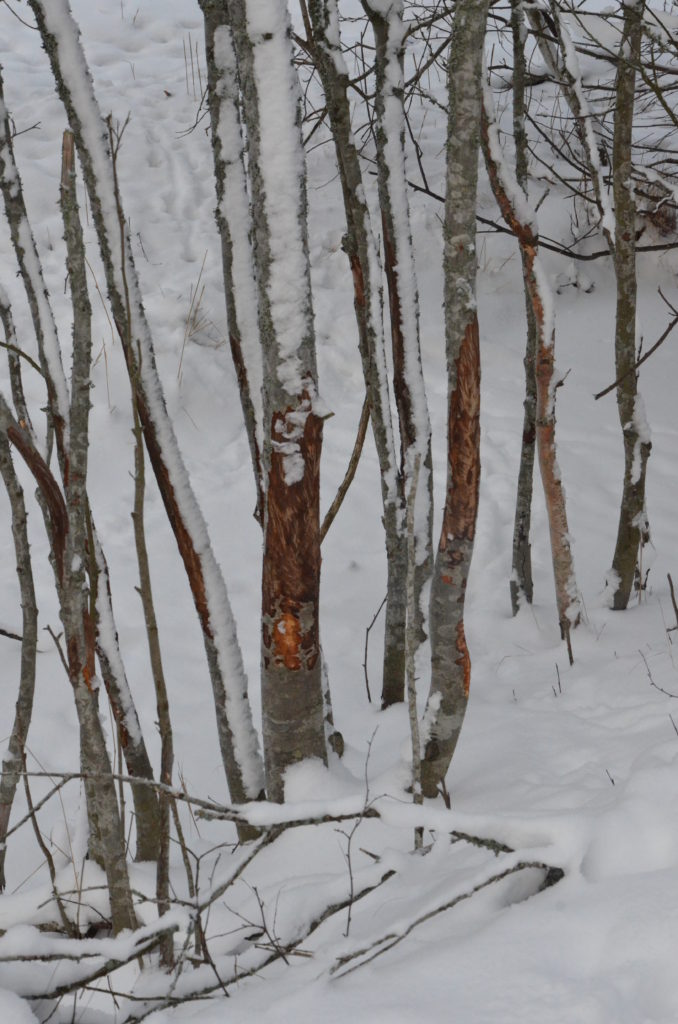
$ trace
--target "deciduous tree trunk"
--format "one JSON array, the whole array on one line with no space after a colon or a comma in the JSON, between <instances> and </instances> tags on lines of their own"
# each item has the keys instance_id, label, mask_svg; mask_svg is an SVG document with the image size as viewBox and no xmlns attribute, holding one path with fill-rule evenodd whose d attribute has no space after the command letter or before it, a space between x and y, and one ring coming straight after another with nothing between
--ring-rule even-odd
<instances>
[{"instance_id":1,"label":"deciduous tree trunk","mask_svg":"<svg viewBox=\"0 0 678 1024\"><path fill-rule=\"evenodd\" d=\"M624 21L615 88L616 109L613 145L613 182L616 228L615 265L617 284L615 339L615 367L617 386L617 403L624 444L624 475L617 536L611 571L607 579L612 591L610 602L612 609L621 610L627 608L638 566L639 549L649 538L649 528L645 508L645 488L646 468L651 446L651 437L642 399L637 387L637 373L633 368L636 358L637 289L635 243L636 227L636 208L632 175L632 138L635 103L636 66L640 56L644 2L624 3Z\"/></svg>"},{"instance_id":2,"label":"deciduous tree trunk","mask_svg":"<svg viewBox=\"0 0 678 1024\"><path fill-rule=\"evenodd\" d=\"M263 789L263 772L247 694L247 682L225 583L211 547L206 525L193 491L167 411L156 363L151 331L146 318L126 224L119 197L115 169L106 127L101 117L79 37L67 0L29 0L74 137L82 167L103 262L109 298L135 395L146 447L186 571L202 630L213 692L220 748L232 799L237 802L258 798Z\"/></svg>"},{"instance_id":3,"label":"deciduous tree trunk","mask_svg":"<svg viewBox=\"0 0 678 1024\"><path fill-rule=\"evenodd\" d=\"M215 213L221 244L229 339L253 466L257 498L256 517L263 523L263 484L261 454L263 443L262 416L262 358L258 324L258 308L256 274L252 246L252 224L245 163L245 151L239 108L239 91L236 60L225 0L199 0L204 18L208 92L217 201Z\"/></svg>"},{"instance_id":4,"label":"deciduous tree trunk","mask_svg":"<svg viewBox=\"0 0 678 1024\"><path fill-rule=\"evenodd\" d=\"M448 381L448 467L443 522L434 567L430 606L431 682L423 733L422 789L425 796L435 796L446 773L459 736L468 700L472 666L464 632L464 602L475 534L480 474L480 364L476 293L476 208L484 43L488 0L458 0L448 63L449 110L447 136L447 166L444 235L444 262L445 328Z\"/></svg>"},{"instance_id":5,"label":"deciduous tree trunk","mask_svg":"<svg viewBox=\"0 0 678 1024\"><path fill-rule=\"evenodd\" d=\"M229 10L243 96L243 111L248 140L259 301L259 321L264 367L264 536L261 633L263 730L267 793L272 800L283 801L286 768L308 758L326 759L319 619L320 554L319 479L323 413L318 394L306 216L305 168L300 126L300 89L292 62L291 27L286 9L275 0L232 0Z\"/></svg>"},{"instance_id":6,"label":"deciduous tree trunk","mask_svg":"<svg viewBox=\"0 0 678 1024\"><path fill-rule=\"evenodd\" d=\"M375 40L375 103L378 186L382 225L384 258L388 290L393 364L393 379L400 434L403 493L410 496L415 462L419 458L419 491L414 497L414 585L418 635L423 639L427 609L422 608L423 591L430 580L433 565L432 536L433 505L431 431L421 360L419 332L419 300L411 231L405 147L404 73L403 68L405 32L403 20L404 0L392 0L387 6L363 0L363 6L371 22Z\"/></svg>"},{"instance_id":7,"label":"deciduous tree trunk","mask_svg":"<svg viewBox=\"0 0 678 1024\"><path fill-rule=\"evenodd\" d=\"M510 582L510 595L513 615L519 611L521 594L529 604L533 598L533 584L530 540L534 461L536 438L536 407L537 403L536 370L537 328L527 281L529 271L525 251L521 248L527 329L526 346L524 361L525 377L525 397L512 550L512 570ZM525 123L526 89L525 44L525 21L522 0L511 0L511 22L513 47L513 122L516 159L516 180L527 198L528 192L528 153Z\"/></svg>"},{"instance_id":8,"label":"deciduous tree trunk","mask_svg":"<svg viewBox=\"0 0 678 1024\"><path fill-rule=\"evenodd\" d=\"M309 7L313 55L324 92L340 177L347 229L342 245L349 259L354 284L354 303L363 373L370 406L370 417L380 468L387 564L387 582L382 679L382 707L404 699L407 553L402 470L398 466L392 421L384 338L382 300L382 269L366 196L360 162L351 127L351 112L347 93L349 77L335 28L338 24L337 0L310 0Z\"/></svg>"},{"instance_id":9,"label":"deciduous tree trunk","mask_svg":"<svg viewBox=\"0 0 678 1024\"><path fill-rule=\"evenodd\" d=\"M523 192L503 161L490 93L486 89L482 117L482 142L490 183L504 220L516 236L522 251L525 284L531 301L537 333L536 372L537 399L536 404L537 449L548 517L558 616L562 636L566 641L571 662L570 632L580 621L581 609L574 571L561 474L557 462L555 440L555 391L558 383L554 380L555 325L552 296L547 277L538 258L538 230L535 212L529 207Z\"/></svg>"}]
</instances>

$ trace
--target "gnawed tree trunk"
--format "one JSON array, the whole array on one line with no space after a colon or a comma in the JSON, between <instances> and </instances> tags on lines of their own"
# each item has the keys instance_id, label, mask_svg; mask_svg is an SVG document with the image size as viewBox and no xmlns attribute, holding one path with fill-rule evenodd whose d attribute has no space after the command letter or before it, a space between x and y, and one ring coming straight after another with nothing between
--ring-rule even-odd
<instances>
[{"instance_id":1,"label":"gnawed tree trunk","mask_svg":"<svg viewBox=\"0 0 678 1024\"><path fill-rule=\"evenodd\" d=\"M649 528L645 508L645 486L646 468L651 446L651 437L642 399L637 388L637 373L633 367L636 359L636 335L637 291L635 246L636 236L636 208L632 176L632 137L635 102L636 66L639 60L642 36L643 2L625 2L624 7L624 23L617 70L615 95L616 107L613 147L613 182L616 228L615 265L617 285L615 340L615 366L617 385L617 403L624 444L624 475L617 536L611 571L607 581L612 590L610 605L616 610L626 609L638 567L639 549L649 538Z\"/></svg>"},{"instance_id":2,"label":"gnawed tree trunk","mask_svg":"<svg viewBox=\"0 0 678 1024\"><path fill-rule=\"evenodd\" d=\"M286 768L310 757L326 760L319 618L320 548L319 478L323 415L318 396L306 215L305 170L300 125L300 88L292 62L291 26L286 9L275 0L239 0L228 4L243 93L243 111L248 140L259 301L259 322L264 364L264 536L261 633L263 729L267 792L270 799L283 801Z\"/></svg>"},{"instance_id":3,"label":"gnawed tree trunk","mask_svg":"<svg viewBox=\"0 0 678 1024\"><path fill-rule=\"evenodd\" d=\"M381 209L384 258L388 289L393 363L393 380L400 432L403 492L410 496L415 462L419 458L419 491L414 497L415 604L417 611L417 628L423 640L427 610L422 607L422 592L430 580L433 564L432 538L433 494L431 432L421 360L419 332L419 300L411 232L405 148L404 76L403 72L404 50L403 0L394 0L387 6L363 0L363 5L372 25L375 41L375 88L376 144L379 200Z\"/></svg>"},{"instance_id":4,"label":"gnawed tree trunk","mask_svg":"<svg viewBox=\"0 0 678 1024\"><path fill-rule=\"evenodd\" d=\"M382 270L369 212L359 158L352 133L350 107L347 93L349 78L337 32L338 14L336 0L311 0L308 5L312 30L312 53L324 91L340 177L347 228L342 245L348 256L353 277L355 310L360 352L370 409L370 416L380 469L387 562L387 583L382 680L382 707L404 700L407 553L403 483L396 454L392 423L383 329L381 284Z\"/></svg>"},{"instance_id":5,"label":"gnawed tree trunk","mask_svg":"<svg viewBox=\"0 0 678 1024\"><path fill-rule=\"evenodd\" d=\"M247 683L232 613L223 577L212 550L202 512L195 498L167 410L157 369L151 332L146 318L124 215L121 209L108 133L100 114L80 40L67 0L29 0L74 137L82 168L100 248L112 310L135 395L146 447L186 571L202 630L213 692L220 747L232 800L239 802L257 798L263 790L263 772L247 694Z\"/></svg>"},{"instance_id":6,"label":"gnawed tree trunk","mask_svg":"<svg viewBox=\"0 0 678 1024\"><path fill-rule=\"evenodd\" d=\"M469 695L471 664L464 631L464 601L475 533L480 475L480 363L476 295L476 208L484 43L488 0L458 0L448 62L449 109L447 135L447 162L444 249L445 332L448 379L448 467L443 521L433 574L430 605L431 681L423 732L422 789L425 796L435 796L449 766L460 733Z\"/></svg>"},{"instance_id":7,"label":"gnawed tree trunk","mask_svg":"<svg viewBox=\"0 0 678 1024\"><path fill-rule=\"evenodd\" d=\"M261 457L263 438L261 407L262 361L258 324L258 309L256 275L252 247L252 227L245 163L245 150L240 119L237 68L232 36L224 0L199 0L204 18L208 92L217 201L215 215L220 236L229 339L254 473L257 499L255 516L263 523L263 485Z\"/></svg>"},{"instance_id":8,"label":"gnawed tree trunk","mask_svg":"<svg viewBox=\"0 0 678 1024\"><path fill-rule=\"evenodd\" d=\"M521 247L527 328L526 347L524 360L525 378L525 399L512 548L512 569L510 583L510 596L513 616L519 611L521 594L528 603L533 603L533 584L530 537L534 462L536 438L536 364L537 330L533 307L527 283L529 269L526 262L526 254ZM511 21L513 48L513 122L516 159L516 180L527 198L528 192L527 137L525 127L526 89L524 0L511 0Z\"/></svg>"},{"instance_id":9,"label":"gnawed tree trunk","mask_svg":"<svg viewBox=\"0 0 678 1024\"><path fill-rule=\"evenodd\" d=\"M38 617L33 578L27 527L27 519L23 491L14 470L8 441L4 432L0 431L0 471L10 503L11 519L22 613L22 626L20 679L13 726L2 763L2 774L0 778L0 891L4 890L6 883L5 877L6 839L13 802L19 780L32 713L35 683Z\"/></svg>"},{"instance_id":10,"label":"gnawed tree trunk","mask_svg":"<svg viewBox=\"0 0 678 1024\"><path fill-rule=\"evenodd\" d=\"M548 517L558 616L562 636L566 641L571 662L570 630L580 622L581 608L576 583L567 521L564 490L556 456L555 435L555 403L554 356L555 334L553 303L547 276L538 258L538 230L535 213L529 208L524 194L503 161L490 93L486 88L482 118L482 145L491 186L504 220L516 236L523 254L526 284L531 300L537 332L536 372L537 394L536 419L538 455Z\"/></svg>"}]
</instances>

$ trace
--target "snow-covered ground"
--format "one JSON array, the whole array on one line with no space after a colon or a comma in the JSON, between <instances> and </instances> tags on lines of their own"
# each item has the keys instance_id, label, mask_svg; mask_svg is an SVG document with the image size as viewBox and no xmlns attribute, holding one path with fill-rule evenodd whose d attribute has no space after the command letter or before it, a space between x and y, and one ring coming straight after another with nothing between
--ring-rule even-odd
<instances>
[{"instance_id":1,"label":"snow-covered ground","mask_svg":"<svg viewBox=\"0 0 678 1024\"><path fill-rule=\"evenodd\" d=\"M373 703L367 701L363 663L365 632L385 593L385 572L378 467L370 437L348 497L323 547L322 628L337 725L346 740L346 754L325 770L303 767L290 778L289 793L305 813L327 801L357 806L376 796L387 820L298 828L263 852L211 912L207 929L220 971L231 974L235 954L244 971L324 909L395 869L396 876L315 931L296 954L210 1000L157 1011L152 1021L364 1022L459 1021L468 1024L673 1024L678 1018L675 954L678 943L678 702L678 659L666 573L678 574L676 340L671 337L640 372L652 434L647 501L653 541L643 554L648 587L624 614L608 611L603 591L615 541L623 458L614 394L595 402L592 395L613 380L614 279L609 260L580 264L545 254L556 294L557 364L567 379L558 392L558 444L585 623L573 633L574 666L559 638L544 506L536 476L533 527L535 603L511 619L508 582L523 395L524 304L517 248L507 235L479 235L479 309L483 374L481 504L467 606L467 636L474 667L469 710L448 780L453 810L434 804L425 810L427 857L411 856L412 824L403 807L408 776L408 723L404 707L379 712L380 625L371 631L368 666ZM119 155L121 187L170 412L229 587L258 721L260 530L252 515L256 500L226 331L207 119L191 132L205 79L201 15L194 0L73 0L101 108L122 123L131 114ZM104 286L92 225L86 228L95 320L90 494L110 568L123 655L155 767L160 749L139 598L131 519L133 456L129 388L121 352L95 289ZM342 243L341 200L329 145L308 157L311 245L321 395L334 413L325 426L322 478L324 508L344 475L364 399L350 278ZM177 773L191 793L227 800L202 642L185 577L159 496L152 482L147 494L147 530L175 737ZM6 100L18 131L16 153L68 364L70 317L57 197L63 114L36 34L0 8ZM433 429L437 513L443 488L446 390L442 309L440 204L413 192L411 200L421 300L424 364ZM29 767L53 772L77 769L77 734L71 690L49 635L41 631L36 708L29 738ZM8 889L0 901L0 929L52 920L49 877L29 826L11 838L7 856ZM83 881L67 853L82 848L82 813L73 782L39 814L64 890L97 883L91 868ZM43 968L2 963L3 956L38 941L38 934L11 930L0 948L0 1018L11 1024L45 1019L53 1007L21 1001L14 993L45 991ZM349 974L337 962L469 891L519 860L547 862L566 871L560 883L535 895L543 875L531 869L515 874L421 924L383 955ZM675 302L678 256L641 256L639 329L648 348L669 318L656 287ZM205 892L233 870L244 852L210 848L235 839L231 826L185 817L187 840L202 860L200 882ZM0 626L19 632L20 616L6 498L0 493ZM59 625L39 511L30 503L30 525L42 627ZM5 221L0 226L0 283L12 296L20 344L35 351ZM442 192L443 116L429 111L419 133L432 189ZM66 998L52 1020L111 1020L132 1008L85 992L75 1006ZM1 636L3 736L10 729L19 664L19 644ZM113 977L118 990L143 996L167 986L160 974L127 968ZM567 238L569 209L554 192L539 213L545 235ZM519 853L497 855L445 837L451 829L496 838ZM150 865L132 866L134 888L154 892ZM37 410L44 402L38 377L25 370L29 403ZM495 216L489 185L481 178L482 213ZM426 651L417 666L423 707L427 688ZM175 886L186 890L179 852L172 854ZM196 288L200 307L189 330L186 322ZM260 893L268 937L254 899Z\"/></svg>"}]
</instances>

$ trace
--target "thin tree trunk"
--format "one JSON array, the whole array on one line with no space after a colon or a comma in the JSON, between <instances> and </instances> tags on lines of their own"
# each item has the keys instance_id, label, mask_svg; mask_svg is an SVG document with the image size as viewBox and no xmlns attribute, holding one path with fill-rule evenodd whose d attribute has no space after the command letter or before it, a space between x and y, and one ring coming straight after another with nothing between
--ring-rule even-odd
<instances>
[{"instance_id":1,"label":"thin tree trunk","mask_svg":"<svg viewBox=\"0 0 678 1024\"><path fill-rule=\"evenodd\" d=\"M146 542L144 515L145 493L145 466L142 430L132 393L135 445L134 506L132 516L140 583L138 588L144 616L151 671L155 690L159 732L161 741L160 782L165 786L172 786L174 749L172 726L153 596L150 566ZM159 917L170 911L170 820L171 798L166 790L159 792L158 852L156 875L156 896ZM173 938L169 933L161 944L161 961L165 967L171 967L173 962Z\"/></svg>"},{"instance_id":2,"label":"thin tree trunk","mask_svg":"<svg viewBox=\"0 0 678 1024\"><path fill-rule=\"evenodd\" d=\"M39 358L48 395L47 410L49 428L55 431L62 473L67 473L67 465L63 462L67 457L68 433L67 415L69 396L53 314L42 272L41 265L24 202L21 180L15 160L9 116L4 101L3 82L0 70L0 190L3 196L5 212L22 282L26 295L37 342Z\"/></svg>"},{"instance_id":3,"label":"thin tree trunk","mask_svg":"<svg viewBox=\"0 0 678 1024\"><path fill-rule=\"evenodd\" d=\"M120 206L115 168L106 130L93 91L91 79L67 0L29 0L78 149L102 257L110 302L135 394L146 447L186 571L202 630L213 691L220 748L232 799L237 802L258 798L263 788L263 772L247 694L247 683L230 604L223 577L212 550L202 512L195 498L167 411L156 365L152 338L143 305L124 216Z\"/></svg>"},{"instance_id":4,"label":"thin tree trunk","mask_svg":"<svg viewBox=\"0 0 678 1024\"><path fill-rule=\"evenodd\" d=\"M528 206L516 180L512 178L503 160L489 90L486 90L482 121L482 142L490 183L504 220L516 236L523 253L526 285L529 291L537 330L536 376L537 390L536 424L537 428L537 450L548 516L558 615L562 638L566 640L571 661L570 631L580 622L581 608L576 583L567 520L564 490L556 456L555 435L555 402L554 357L555 333L553 302L547 278L538 257L538 231L535 213Z\"/></svg>"},{"instance_id":5,"label":"thin tree trunk","mask_svg":"<svg viewBox=\"0 0 678 1024\"><path fill-rule=\"evenodd\" d=\"M245 150L240 121L237 70L233 41L224 0L199 0L204 17L208 94L217 201L215 213L221 241L223 272L230 344L254 473L257 499L255 516L263 523L263 485L261 455L263 440L261 405L262 372L258 317L257 285L252 246L252 227L245 164Z\"/></svg>"},{"instance_id":6,"label":"thin tree trunk","mask_svg":"<svg viewBox=\"0 0 678 1024\"><path fill-rule=\"evenodd\" d=\"M65 132L61 184L61 205L65 231L68 272L73 312L73 351L70 406L68 420L68 473L65 483L67 527L61 589L60 611L66 638L66 658L79 714L83 767L86 773L95 773L102 778L85 782L90 814L95 826L95 837L107 876L114 931L135 926L136 922L127 873L125 843L111 769L98 711L98 682L95 677L95 624L87 606L87 493L86 489L89 441L91 346L91 311L88 294L82 232L75 189L75 154L72 136Z\"/></svg>"},{"instance_id":7,"label":"thin tree trunk","mask_svg":"<svg viewBox=\"0 0 678 1024\"><path fill-rule=\"evenodd\" d=\"M594 200L599 214L600 228L612 253L615 247L615 230L614 217L602 170L599 145L595 132L595 117L589 106L584 92L580 67L576 49L562 16L558 0L550 0L549 6L551 18L536 5L526 4L525 10L540 52L549 72L558 83L573 116L575 129L582 147L584 159L592 184ZM551 39L553 29L559 47Z\"/></svg>"},{"instance_id":8,"label":"thin tree trunk","mask_svg":"<svg viewBox=\"0 0 678 1024\"><path fill-rule=\"evenodd\" d=\"M75 484L73 518L78 520L78 558L83 558L83 582L88 569L92 593L91 608L83 610L87 629L96 628L96 646L103 678L118 730L126 764L130 775L152 780L153 773L122 661L114 619L108 567L91 518L85 483L76 479L71 457L69 464L67 502ZM67 267L73 307L73 365L71 406L67 422L77 415L81 422L79 429L84 432L84 443L88 447L88 420L90 404L91 334L91 312L88 294L85 253L75 185L75 149L72 132L65 131L63 138L61 189L60 195L67 253ZM136 820L138 860L156 860L158 846L158 820L157 797L150 786L132 786Z\"/></svg>"},{"instance_id":9,"label":"thin tree trunk","mask_svg":"<svg viewBox=\"0 0 678 1024\"><path fill-rule=\"evenodd\" d=\"M632 139L635 102L636 66L640 57L644 2L624 4L624 25L620 47L615 90L616 110L613 144L613 181L616 227L615 267L617 280L615 343L615 370L618 381L617 403L624 444L624 476L616 544L608 584L612 588L611 607L616 610L626 609L632 591L638 565L639 547L649 539L649 528L645 508L645 485L646 469L651 447L651 435L645 416L644 404L637 388L637 373L632 370L636 357L637 288L635 243L636 225L636 208L632 176Z\"/></svg>"},{"instance_id":10,"label":"thin tree trunk","mask_svg":"<svg viewBox=\"0 0 678 1024\"><path fill-rule=\"evenodd\" d=\"M533 603L533 585L530 536L534 462L536 437L536 363L537 329L532 302L527 284L528 268L524 251L521 247L527 328L526 348L524 357L525 385L524 414L514 522L510 592L512 612L515 616L519 610L521 594L528 603ZM524 0L512 0L511 19L513 46L513 121L516 158L516 180L527 198L528 193L527 138L525 127L525 107L526 103L525 84L525 23L523 6Z\"/></svg>"},{"instance_id":11,"label":"thin tree trunk","mask_svg":"<svg viewBox=\"0 0 678 1024\"><path fill-rule=\"evenodd\" d=\"M415 463L419 456L421 490L414 498L415 576L415 604L417 611L417 630L421 640L425 635L424 625L427 611L422 606L422 592L430 581L433 565L432 535L433 517L433 489L430 423L422 369L419 332L419 300L411 231L405 149L404 50L403 0L393 0L388 7L363 0L363 6L371 22L375 39L375 84L376 145L379 197L382 221L384 257L388 290L393 361L394 392L398 411L401 448L401 469L404 493L410 495Z\"/></svg>"},{"instance_id":12,"label":"thin tree trunk","mask_svg":"<svg viewBox=\"0 0 678 1024\"><path fill-rule=\"evenodd\" d=\"M86 411L81 355L74 362L73 392L74 399L71 411L71 484L66 501L48 466L32 442L29 432L14 419L2 395L0 395L0 430L20 453L37 482L48 510L52 559L66 641L66 657L69 679L73 689L80 731L80 747L83 772L90 777L85 782L92 851L102 859L107 880L114 932L136 927L116 792L96 699L98 684L94 671L94 634L88 623L83 597L85 590L84 529L79 525L86 475L87 442L86 433ZM86 398L88 403L89 377L87 377Z\"/></svg>"},{"instance_id":13,"label":"thin tree trunk","mask_svg":"<svg viewBox=\"0 0 678 1024\"><path fill-rule=\"evenodd\" d=\"M405 675L406 574L407 560L403 482L395 450L384 342L381 286L382 270L369 212L359 158L352 132L348 91L349 76L333 26L338 24L337 0L310 0L308 7L313 34L313 55L324 91L340 177L347 228L343 243L351 267L354 289L354 302L360 352L370 409L370 417L380 468L387 563L387 591L382 678L382 707L404 700Z\"/></svg>"},{"instance_id":14,"label":"thin tree trunk","mask_svg":"<svg viewBox=\"0 0 678 1024\"><path fill-rule=\"evenodd\" d=\"M449 766L460 733L469 695L471 664L464 631L464 600L475 535L480 475L480 362L476 294L476 209L484 42L488 0L458 0L448 62L449 109L447 135L447 168L444 243L445 332L448 379L448 467L443 521L433 574L430 611L431 682L423 733L422 789L425 796L435 796Z\"/></svg>"},{"instance_id":15,"label":"thin tree trunk","mask_svg":"<svg viewBox=\"0 0 678 1024\"><path fill-rule=\"evenodd\" d=\"M261 629L263 734L268 798L283 801L285 769L307 758L326 760L319 620L320 549L319 480L323 411L319 403L308 246L304 154L302 149L299 83L292 63L291 26L287 12L276 0L231 0L229 12L243 95L243 111L248 140L259 301L259 324L264 364L264 537Z\"/></svg>"},{"instance_id":16,"label":"thin tree trunk","mask_svg":"<svg viewBox=\"0 0 678 1024\"><path fill-rule=\"evenodd\" d=\"M37 341L40 361L48 392L48 422L54 427L58 459L63 481L68 481L70 473L69 426L69 391L66 381L54 317L42 274L41 266L24 203L19 172L14 158L8 114L2 102L2 82L0 78L0 141L4 142L0 155L0 184L14 248L27 297ZM128 689L117 687L116 677L106 676L112 707L126 734L135 741L125 746L126 763L130 774L152 779L152 773L131 695ZM87 303L84 252L77 214L75 193L70 179L62 183L62 203L66 200L65 216L70 219L64 231L68 250L69 271L79 279L73 294L81 293ZM153 810L155 795L146 788L137 787L136 801L142 853L151 852L143 837L154 829ZM19 418L27 424L34 445L36 441L24 403L19 374L12 373L12 390ZM88 308L74 310L74 330L87 330ZM121 661L114 626L109 637L109 660ZM104 596L106 617L113 621L113 611L108 589ZM2 312L6 330L13 330L8 304Z\"/></svg>"},{"instance_id":17,"label":"thin tree trunk","mask_svg":"<svg viewBox=\"0 0 678 1024\"><path fill-rule=\"evenodd\" d=\"M0 431L0 471L9 499L22 613L22 637L20 679L13 726L2 763L2 774L0 778L0 891L4 890L6 884L5 873L6 847L5 843L13 802L20 776L25 750L25 746L32 715L35 682L38 619L27 526L27 518L23 493L13 466L8 442L4 433Z\"/></svg>"}]
</instances>

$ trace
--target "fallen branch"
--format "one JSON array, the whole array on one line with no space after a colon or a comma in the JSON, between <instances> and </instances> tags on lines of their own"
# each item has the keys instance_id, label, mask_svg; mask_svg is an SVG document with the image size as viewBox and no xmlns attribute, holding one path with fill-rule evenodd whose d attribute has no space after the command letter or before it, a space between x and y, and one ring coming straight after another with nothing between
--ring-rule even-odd
<instances>
[{"instance_id":1,"label":"fallen branch","mask_svg":"<svg viewBox=\"0 0 678 1024\"><path fill-rule=\"evenodd\" d=\"M430 920L439 914L451 909L489 886L525 869L539 869L545 871L545 878L541 888L547 888L559 881L564 875L562 869L553 867L540 862L520 862L480 882L469 891L462 893L441 905L415 918L402 932L387 934L368 946L339 958L336 964L329 973L339 978L344 977L375 959L398 944L410 934L414 929ZM345 965L363 956L363 959L344 970Z\"/></svg>"}]
</instances>

